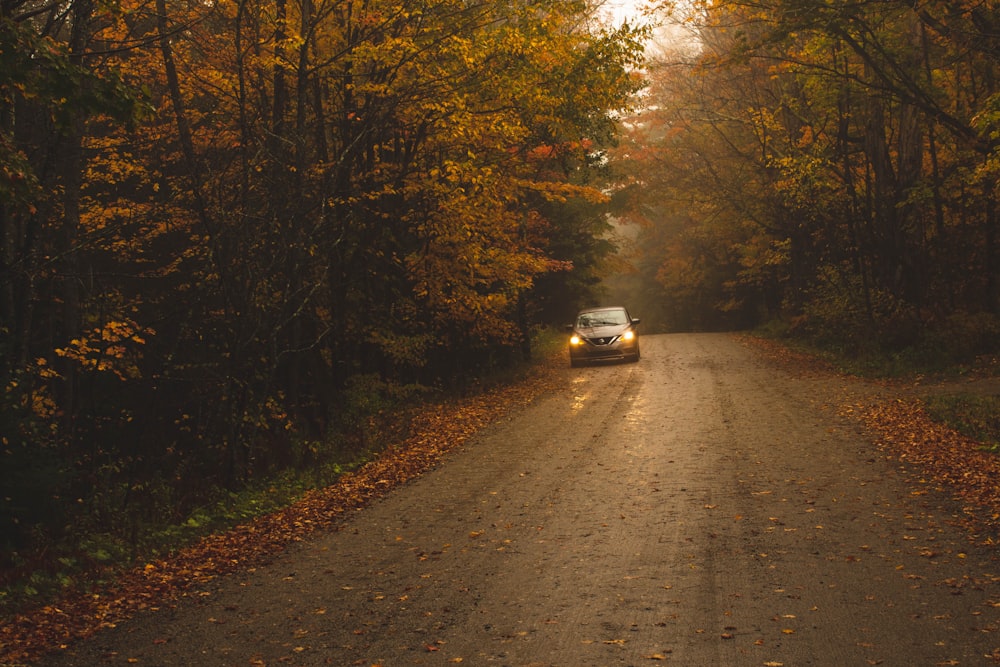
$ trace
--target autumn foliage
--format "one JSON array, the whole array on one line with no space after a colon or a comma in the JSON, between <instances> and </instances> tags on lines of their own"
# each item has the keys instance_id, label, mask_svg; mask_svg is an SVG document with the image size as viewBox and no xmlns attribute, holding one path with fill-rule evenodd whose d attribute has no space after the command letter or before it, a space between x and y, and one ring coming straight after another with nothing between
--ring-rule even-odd
<instances>
[{"instance_id":1,"label":"autumn foliage","mask_svg":"<svg viewBox=\"0 0 1000 667\"><path fill-rule=\"evenodd\" d=\"M0 502L0 568L17 573L34 542L113 533L137 544L146 525L182 519L214 489L234 489L281 469L322 465L335 447L368 448L366 420L404 397L500 366L527 352L534 327L560 315L541 311L547 303L573 309L608 249L597 237L604 229L603 152L616 137L616 118L637 90L641 32L604 26L586 1L462 2L454 0L224 0L220 2L73 2L46 6L0 1ZM107 548L81 539L81 558L100 556ZM333 444L332 433L352 433L355 440Z\"/></svg>"},{"instance_id":2,"label":"autumn foliage","mask_svg":"<svg viewBox=\"0 0 1000 667\"><path fill-rule=\"evenodd\" d=\"M679 15L678 40L650 72L649 107L630 121L635 130L623 164L635 164L630 186L633 217L646 222L637 262L664 324L672 329L747 327L781 317L794 331L848 354L895 353L908 347L921 357L948 363L995 351L1000 332L1000 242L997 235L998 131L998 11L994 2L831 2L808 0L727 1L690 3L688 15Z\"/></svg>"}]
</instances>

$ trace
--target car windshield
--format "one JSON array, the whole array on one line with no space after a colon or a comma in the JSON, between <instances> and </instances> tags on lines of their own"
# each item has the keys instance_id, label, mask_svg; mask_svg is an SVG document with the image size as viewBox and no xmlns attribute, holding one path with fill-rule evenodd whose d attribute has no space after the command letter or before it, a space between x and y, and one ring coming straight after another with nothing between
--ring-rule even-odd
<instances>
[{"instance_id":1,"label":"car windshield","mask_svg":"<svg viewBox=\"0 0 1000 667\"><path fill-rule=\"evenodd\" d=\"M603 326L622 325L627 324L628 319L624 310L609 310L584 313L579 316L577 326L581 328L585 328Z\"/></svg>"}]
</instances>

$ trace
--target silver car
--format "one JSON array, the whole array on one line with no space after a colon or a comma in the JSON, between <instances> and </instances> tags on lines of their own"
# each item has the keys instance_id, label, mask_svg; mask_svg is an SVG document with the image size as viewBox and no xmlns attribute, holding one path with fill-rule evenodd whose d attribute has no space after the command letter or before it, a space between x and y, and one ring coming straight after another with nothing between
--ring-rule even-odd
<instances>
[{"instance_id":1,"label":"silver car","mask_svg":"<svg viewBox=\"0 0 1000 667\"><path fill-rule=\"evenodd\" d=\"M597 360L626 360L637 362L640 357L640 347L636 325L640 324L640 319L631 317L625 307L606 307L582 310L578 313L574 324L566 326L571 331L569 350L571 366L577 366L586 361Z\"/></svg>"}]
</instances>

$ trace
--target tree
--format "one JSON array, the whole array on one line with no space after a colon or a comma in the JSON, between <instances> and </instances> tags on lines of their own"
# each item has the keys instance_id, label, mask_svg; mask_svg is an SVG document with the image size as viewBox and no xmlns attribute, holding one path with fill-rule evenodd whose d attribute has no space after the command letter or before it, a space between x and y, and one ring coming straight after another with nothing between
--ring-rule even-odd
<instances>
[{"instance_id":1,"label":"tree","mask_svg":"<svg viewBox=\"0 0 1000 667\"><path fill-rule=\"evenodd\" d=\"M731 291L771 285L763 299L770 313L779 301L787 314L814 333L851 346L916 344L922 335L960 312L995 311L993 182L981 167L995 149L981 112L993 94L993 63L984 56L989 46L971 47L958 37L958 27L973 34L991 24L985 7L950 3L921 4L860 2L844 4L792 0L763 3L707 3L697 8L702 50L685 64L693 82L706 82L697 90L676 86L658 101L658 115L670 119L669 135L657 144L661 162L678 164L697 177L683 181L699 199L715 203L698 216L740 257L717 279ZM730 308L733 302L719 299L716 308ZM953 269L961 264L967 272L960 276Z\"/></svg>"},{"instance_id":2,"label":"tree","mask_svg":"<svg viewBox=\"0 0 1000 667\"><path fill-rule=\"evenodd\" d=\"M4 470L46 482L28 495L80 499L62 525L141 538L143 522L179 518L206 499L204 486L234 489L290 466L313 467L338 448L365 447L370 413L407 392L456 382L465 373L506 363L524 350L539 313L538 280L587 271L607 244L588 235L601 227L603 149L615 139L617 115L640 85L633 71L641 59L641 30L596 28L588 2L521 2L227 0L217 3L123 0L119 6L77 2L15 17L7 4L2 18L4 114L0 273L4 395ZM4 513L26 524L41 518L21 495ZM41 439L50 448L44 461L30 450Z\"/></svg>"}]
</instances>

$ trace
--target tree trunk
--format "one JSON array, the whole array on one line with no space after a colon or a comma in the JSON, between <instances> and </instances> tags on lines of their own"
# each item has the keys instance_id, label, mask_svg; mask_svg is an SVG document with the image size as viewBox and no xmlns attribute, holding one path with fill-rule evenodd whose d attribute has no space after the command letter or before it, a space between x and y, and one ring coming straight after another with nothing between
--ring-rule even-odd
<instances>
[{"instance_id":1,"label":"tree trunk","mask_svg":"<svg viewBox=\"0 0 1000 667\"><path fill-rule=\"evenodd\" d=\"M1000 316L1000 283L997 275L1000 270L998 259L997 232L998 220L996 199L997 187L997 182L991 179L986 185L985 197L986 207L986 212L984 224L984 267L986 278L986 283L984 295L985 301L984 306L986 311Z\"/></svg>"},{"instance_id":2,"label":"tree trunk","mask_svg":"<svg viewBox=\"0 0 1000 667\"><path fill-rule=\"evenodd\" d=\"M59 138L56 153L58 157L57 177L63 188L61 196L62 214L61 264L63 309L61 337L65 343L81 337L81 314L82 284L84 272L78 251L81 216L80 202L84 168L83 143L86 119L80 112L74 112ZM89 0L79 0L72 5L72 30L68 46L71 61L78 65L82 62L89 34L93 5ZM69 362L63 368L63 406L64 433L74 439L75 422L79 407L79 376L75 362Z\"/></svg>"}]
</instances>

